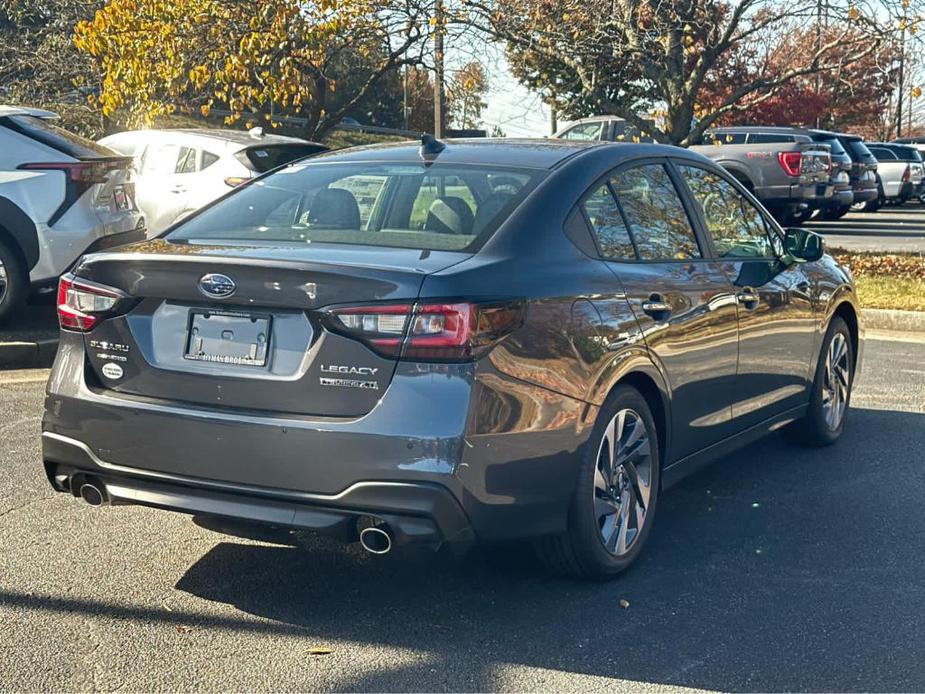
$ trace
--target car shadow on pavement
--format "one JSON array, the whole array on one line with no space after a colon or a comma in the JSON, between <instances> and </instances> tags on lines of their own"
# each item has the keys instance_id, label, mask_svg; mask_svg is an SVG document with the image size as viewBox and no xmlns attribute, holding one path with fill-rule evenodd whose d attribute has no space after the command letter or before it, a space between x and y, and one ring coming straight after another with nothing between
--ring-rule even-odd
<instances>
[{"instance_id":1,"label":"car shadow on pavement","mask_svg":"<svg viewBox=\"0 0 925 694\"><path fill-rule=\"evenodd\" d=\"M585 583L546 576L524 546L477 550L464 557L403 552L377 557L318 538L306 549L221 541L182 576L176 587L202 599L231 604L249 614L274 620L286 631L295 628L315 643L326 640L420 651L416 664L364 674L342 683L346 690L486 690L499 688L498 667L508 663L643 682L727 690L925 690L925 645L920 628L925 621L925 583L923 575L925 415L853 408L845 437L833 448L810 450L791 447L772 436L706 469L663 494L650 546L635 567L612 583Z\"/></svg>"}]
</instances>

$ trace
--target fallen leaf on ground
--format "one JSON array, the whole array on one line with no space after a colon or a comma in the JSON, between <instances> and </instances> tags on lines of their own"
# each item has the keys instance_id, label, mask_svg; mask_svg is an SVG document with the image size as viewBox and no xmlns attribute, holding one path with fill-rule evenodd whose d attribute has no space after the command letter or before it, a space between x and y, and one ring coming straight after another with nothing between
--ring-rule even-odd
<instances>
[{"instance_id":1,"label":"fallen leaf on ground","mask_svg":"<svg viewBox=\"0 0 925 694\"><path fill-rule=\"evenodd\" d=\"M177 625L176 630L177 632L182 634L184 633L188 633L194 630L194 628L190 626L182 625Z\"/></svg>"},{"instance_id":2,"label":"fallen leaf on ground","mask_svg":"<svg viewBox=\"0 0 925 694\"><path fill-rule=\"evenodd\" d=\"M625 599L620 599L619 602L620 607L624 609L626 609L630 606L630 602Z\"/></svg>"},{"instance_id":3,"label":"fallen leaf on ground","mask_svg":"<svg viewBox=\"0 0 925 694\"><path fill-rule=\"evenodd\" d=\"M333 649L325 647L313 647L308 649L308 653L311 655L327 655L333 653Z\"/></svg>"}]
</instances>

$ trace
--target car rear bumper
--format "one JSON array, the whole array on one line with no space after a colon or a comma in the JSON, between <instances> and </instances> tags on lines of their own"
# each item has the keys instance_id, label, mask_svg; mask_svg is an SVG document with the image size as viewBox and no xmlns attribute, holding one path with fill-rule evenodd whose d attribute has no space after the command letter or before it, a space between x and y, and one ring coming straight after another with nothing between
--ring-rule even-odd
<instances>
[{"instance_id":1,"label":"car rear bumper","mask_svg":"<svg viewBox=\"0 0 925 694\"><path fill-rule=\"evenodd\" d=\"M357 540L359 521L369 518L388 527L396 542L438 546L443 543L467 544L475 538L470 522L457 500L446 488L436 484L416 482L360 482L335 495L304 494L190 478L115 465L101 459L84 442L45 431L42 438L46 473L55 490L79 495L82 484L91 483L104 492L105 500L113 504L135 504L201 516L232 519L280 528L317 531L348 542Z\"/></svg>"},{"instance_id":2,"label":"car rear bumper","mask_svg":"<svg viewBox=\"0 0 925 694\"><path fill-rule=\"evenodd\" d=\"M866 185L860 186L855 183L852 189L855 203L868 202L872 201L878 198L879 194L879 190L876 184L872 185Z\"/></svg>"},{"instance_id":3,"label":"car rear bumper","mask_svg":"<svg viewBox=\"0 0 925 694\"><path fill-rule=\"evenodd\" d=\"M783 185L756 187L756 195L764 204L773 206L788 205L810 207L827 202L832 198L835 188L831 183L797 183Z\"/></svg>"},{"instance_id":4,"label":"car rear bumper","mask_svg":"<svg viewBox=\"0 0 925 694\"><path fill-rule=\"evenodd\" d=\"M328 418L212 408L120 394L94 383L88 371L82 335L64 332L48 388L43 426L44 460L49 476L91 475L126 492L117 498L192 513L210 513L249 520L271 513L272 524L282 524L281 516L324 509L340 517L334 526L361 515L390 516L401 529L403 496L393 497L395 484L430 489L434 499L452 498L465 521L444 522L437 517L458 515L444 510L444 501L431 501L433 514L406 507L408 517L427 519L436 531L419 533L428 540L455 541L467 526L477 538L492 541L557 532L564 528L582 446L589 433L588 418L596 416L596 408L545 389L509 379L486 366L484 375L472 364L402 364L374 410L359 418ZM355 502L357 489L388 489L374 502ZM158 492L174 494L170 503L156 502ZM498 419L508 407L522 415ZM293 527L310 527L304 519L290 522ZM273 500L272 508L252 500Z\"/></svg>"},{"instance_id":5,"label":"car rear bumper","mask_svg":"<svg viewBox=\"0 0 925 694\"><path fill-rule=\"evenodd\" d=\"M840 187L836 186L833 191L830 197L818 200L811 206L820 209L833 209L847 207L854 203L854 194L850 187Z\"/></svg>"}]
</instances>

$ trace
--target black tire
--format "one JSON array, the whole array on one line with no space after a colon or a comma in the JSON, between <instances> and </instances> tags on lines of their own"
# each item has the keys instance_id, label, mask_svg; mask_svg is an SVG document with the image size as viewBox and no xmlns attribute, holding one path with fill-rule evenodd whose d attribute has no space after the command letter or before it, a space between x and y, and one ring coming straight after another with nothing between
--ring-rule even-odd
<instances>
[{"instance_id":1,"label":"black tire","mask_svg":"<svg viewBox=\"0 0 925 694\"><path fill-rule=\"evenodd\" d=\"M8 242L0 237L0 323L13 316L25 305L28 294L28 275L19 255L13 251Z\"/></svg>"},{"instance_id":2,"label":"black tire","mask_svg":"<svg viewBox=\"0 0 925 694\"><path fill-rule=\"evenodd\" d=\"M825 209L820 215L822 219L830 221L835 221L845 216L850 210L850 206L840 206L836 207L830 207Z\"/></svg>"},{"instance_id":3,"label":"black tire","mask_svg":"<svg viewBox=\"0 0 925 694\"><path fill-rule=\"evenodd\" d=\"M581 455L581 464L568 515L567 529L559 535L541 538L534 543L537 555L547 568L557 574L590 579L609 579L627 569L641 553L648 538L654 521L660 484L660 454L656 424L646 400L638 390L629 386L617 386L603 405L592 433ZM643 434L648 440L648 462L643 462L641 455L631 455L624 460L638 463L632 467L637 479L644 478L647 470L649 479L647 491L629 481L632 474L627 474L628 486L612 485L611 489L622 488L624 501L614 510L613 519L615 524L624 519L627 527L635 521L637 528L631 540L627 540L630 531L622 532L623 524L614 527L612 535L622 536L627 544L625 552L617 554L617 548L608 549L602 536L605 531L598 516L599 487L596 483L598 467L602 464L601 454L605 454L605 435L611 422L621 411L638 415L631 430L626 428L619 441L631 441L639 421L645 426ZM641 530L638 525L637 507L644 508ZM642 503L647 492L647 504ZM632 415L625 415L627 422Z\"/></svg>"},{"instance_id":4,"label":"black tire","mask_svg":"<svg viewBox=\"0 0 925 694\"><path fill-rule=\"evenodd\" d=\"M814 378L808 411L804 417L785 428L782 432L788 441L801 445L815 447L827 446L836 442L843 432L850 407L850 399L854 381L855 359L853 340L847 323L840 316L835 316L831 321L822 345ZM826 418L831 409L826 409L826 398L832 396L828 391L829 379L827 375L827 358L832 345L837 340L842 340L845 347L845 366L847 370L847 383L843 400L843 410L834 428L831 419Z\"/></svg>"}]
</instances>

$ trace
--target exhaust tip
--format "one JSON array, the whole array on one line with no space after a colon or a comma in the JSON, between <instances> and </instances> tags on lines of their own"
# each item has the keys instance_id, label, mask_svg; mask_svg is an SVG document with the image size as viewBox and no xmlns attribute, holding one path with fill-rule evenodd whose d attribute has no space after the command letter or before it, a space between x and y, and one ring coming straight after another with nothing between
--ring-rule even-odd
<instances>
[{"instance_id":1,"label":"exhaust tip","mask_svg":"<svg viewBox=\"0 0 925 694\"><path fill-rule=\"evenodd\" d=\"M369 527L364 529L360 532L359 539L361 546L367 551L373 554L383 555L389 552L392 547L392 539L388 532L378 527Z\"/></svg>"},{"instance_id":2,"label":"exhaust tip","mask_svg":"<svg viewBox=\"0 0 925 694\"><path fill-rule=\"evenodd\" d=\"M89 505L97 507L102 505L105 501L105 494L103 490L95 484L87 482L80 486L79 491L80 497Z\"/></svg>"}]
</instances>

